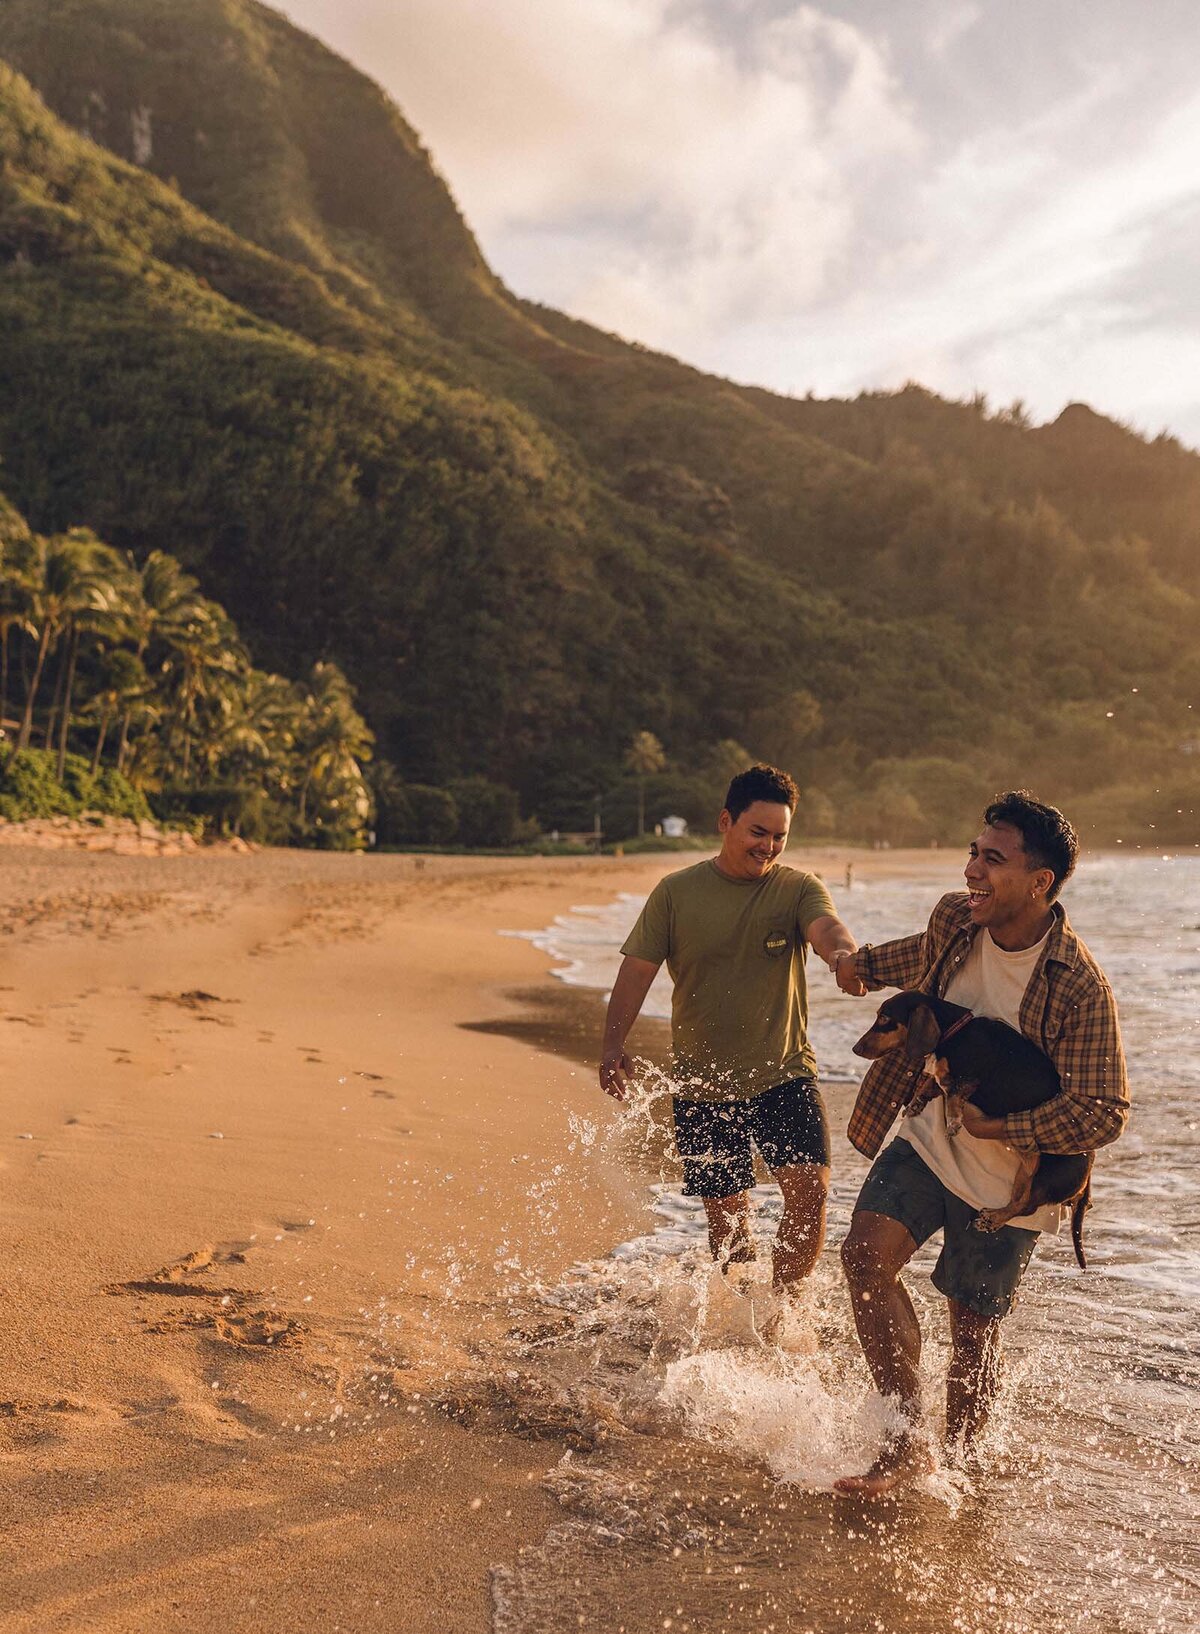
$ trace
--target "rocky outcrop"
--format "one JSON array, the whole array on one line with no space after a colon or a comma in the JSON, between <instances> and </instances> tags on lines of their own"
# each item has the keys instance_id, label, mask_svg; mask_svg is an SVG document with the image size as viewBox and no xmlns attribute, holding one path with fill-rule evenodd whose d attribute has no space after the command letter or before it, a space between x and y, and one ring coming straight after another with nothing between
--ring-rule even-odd
<instances>
[{"instance_id":1,"label":"rocky outcrop","mask_svg":"<svg viewBox=\"0 0 1200 1634\"><path fill-rule=\"evenodd\" d=\"M155 823L85 812L79 819L60 816L13 822L0 822L0 845L115 853L128 855L177 856L200 851L222 851L246 855L259 848L237 837L201 844L189 832L173 829L161 829Z\"/></svg>"}]
</instances>

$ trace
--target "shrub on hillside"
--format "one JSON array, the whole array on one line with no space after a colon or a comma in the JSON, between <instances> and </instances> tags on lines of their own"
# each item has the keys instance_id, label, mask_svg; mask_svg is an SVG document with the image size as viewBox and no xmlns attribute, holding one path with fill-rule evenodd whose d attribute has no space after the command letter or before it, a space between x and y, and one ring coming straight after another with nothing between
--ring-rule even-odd
<instances>
[{"instance_id":1,"label":"shrub on hillside","mask_svg":"<svg viewBox=\"0 0 1200 1634\"><path fill-rule=\"evenodd\" d=\"M153 796L153 812L158 819L188 829L199 837L206 834L233 834L258 844L287 845L292 841L297 818L292 810L272 800L260 787L249 783L212 781L199 788L190 785L169 783Z\"/></svg>"},{"instance_id":2,"label":"shrub on hillside","mask_svg":"<svg viewBox=\"0 0 1200 1634\"><path fill-rule=\"evenodd\" d=\"M645 778L644 813L647 831L652 834L656 825L669 816L683 816L692 831L708 833L714 831L725 786L717 793L712 777L665 772ZM624 779L606 792L601 809L602 826L606 840L620 841L637 835L638 793L636 779Z\"/></svg>"},{"instance_id":3,"label":"shrub on hillside","mask_svg":"<svg viewBox=\"0 0 1200 1634\"><path fill-rule=\"evenodd\" d=\"M458 811L458 844L470 847L504 847L515 843L520 825L518 794L508 787L478 776L457 780L448 786Z\"/></svg>"},{"instance_id":4,"label":"shrub on hillside","mask_svg":"<svg viewBox=\"0 0 1200 1634\"><path fill-rule=\"evenodd\" d=\"M373 800L375 843L381 847L405 843L404 838L414 828L415 816L407 790L395 765L386 759L377 759L366 767L365 777Z\"/></svg>"},{"instance_id":5,"label":"shrub on hillside","mask_svg":"<svg viewBox=\"0 0 1200 1634\"><path fill-rule=\"evenodd\" d=\"M444 845L454 843L459 827L459 811L453 795L446 789L420 784L402 785L403 802L397 801L393 808L395 824L394 837L389 843L415 845Z\"/></svg>"},{"instance_id":6,"label":"shrub on hillside","mask_svg":"<svg viewBox=\"0 0 1200 1634\"><path fill-rule=\"evenodd\" d=\"M92 792L89 800L90 808L113 816L130 818L137 821L150 820L152 816L148 802L141 790L135 788L123 774L114 767L103 767L92 783Z\"/></svg>"},{"instance_id":7,"label":"shrub on hillside","mask_svg":"<svg viewBox=\"0 0 1200 1634\"><path fill-rule=\"evenodd\" d=\"M56 816L77 816L81 808L78 799L66 790L56 777L54 757L45 751L26 749L10 751L0 767L0 820L15 821Z\"/></svg>"},{"instance_id":8,"label":"shrub on hillside","mask_svg":"<svg viewBox=\"0 0 1200 1634\"><path fill-rule=\"evenodd\" d=\"M807 837L826 837L834 834L837 824L836 809L827 794L820 788L814 786L802 789L801 800L793 821L793 829L797 834Z\"/></svg>"},{"instance_id":9,"label":"shrub on hillside","mask_svg":"<svg viewBox=\"0 0 1200 1634\"><path fill-rule=\"evenodd\" d=\"M56 755L42 749L11 750L0 762L0 820L17 821L58 816L77 817L83 810L138 820L150 819L151 813L144 796L115 768L106 768L94 778L84 757L68 753L61 782L56 775Z\"/></svg>"}]
</instances>

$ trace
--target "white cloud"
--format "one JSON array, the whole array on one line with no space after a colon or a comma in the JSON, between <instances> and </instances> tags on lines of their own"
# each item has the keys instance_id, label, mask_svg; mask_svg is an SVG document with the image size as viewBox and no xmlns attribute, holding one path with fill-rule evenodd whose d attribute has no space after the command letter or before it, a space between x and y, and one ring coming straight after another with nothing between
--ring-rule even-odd
<instances>
[{"instance_id":1,"label":"white cloud","mask_svg":"<svg viewBox=\"0 0 1200 1634\"><path fill-rule=\"evenodd\" d=\"M1167 0L1157 31L1146 31L1120 0L1090 0L1083 34L1077 10L1013 0L1010 7L880 0L283 0L289 14L382 81L429 146L494 266L515 290L719 372L788 390L838 393L920 379L938 391L1024 398L1042 416L1081 396L1105 411L1200 439L1200 405L1194 385L1200 299L1140 315L1135 288L1163 218L1198 197L1200 113L1186 66L1200 41L1200 13Z\"/></svg>"},{"instance_id":2,"label":"white cloud","mask_svg":"<svg viewBox=\"0 0 1200 1634\"><path fill-rule=\"evenodd\" d=\"M495 266L523 294L561 304L602 324L668 347L693 348L699 337L756 314L796 312L826 292L849 252L879 177L919 149L919 135L878 46L855 28L806 6L757 28L737 55L724 48L698 12L657 0L504 0L340 0L335 33L327 0L292 0L288 13L330 39L371 38L371 71L383 79L428 144Z\"/></svg>"}]
</instances>

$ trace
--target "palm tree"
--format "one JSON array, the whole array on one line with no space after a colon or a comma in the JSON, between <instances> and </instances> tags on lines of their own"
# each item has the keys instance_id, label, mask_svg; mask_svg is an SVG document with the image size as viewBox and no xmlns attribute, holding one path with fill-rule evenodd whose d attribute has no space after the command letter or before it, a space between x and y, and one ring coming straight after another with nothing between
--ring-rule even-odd
<instances>
[{"instance_id":1,"label":"palm tree","mask_svg":"<svg viewBox=\"0 0 1200 1634\"><path fill-rule=\"evenodd\" d=\"M68 736L71 723L76 664L81 634L116 636L121 634L123 585L129 571L126 561L113 549L87 530L75 530L67 536L78 563L77 595L67 609L64 625L66 656L65 686L59 735L56 773L60 781L64 775Z\"/></svg>"},{"instance_id":2,"label":"palm tree","mask_svg":"<svg viewBox=\"0 0 1200 1634\"><path fill-rule=\"evenodd\" d=\"M144 662L149 648L158 635L169 642L172 632L204 619L205 599L200 593L198 581L183 570L177 560L164 552L157 550L150 553L140 570L135 568L127 582L123 612L128 638L133 642L135 658ZM128 753L129 733L135 710L146 695L132 694L123 713L117 753L117 769L123 771Z\"/></svg>"},{"instance_id":3,"label":"palm tree","mask_svg":"<svg viewBox=\"0 0 1200 1634\"><path fill-rule=\"evenodd\" d=\"M96 556L97 538L85 530L76 530L48 539L35 536L32 543L29 606L29 617L38 643L33 676L29 685L17 743L18 750L29 747L36 701L48 653L66 630L73 630L78 617L107 611L110 605L101 565ZM74 665L69 665L72 680Z\"/></svg>"},{"instance_id":4,"label":"palm tree","mask_svg":"<svg viewBox=\"0 0 1200 1634\"><path fill-rule=\"evenodd\" d=\"M30 618L31 578L33 543L29 530L18 515L0 496L0 738L4 735L8 706L8 684L11 634L15 631L29 635L36 634Z\"/></svg>"},{"instance_id":5,"label":"palm tree","mask_svg":"<svg viewBox=\"0 0 1200 1634\"><path fill-rule=\"evenodd\" d=\"M295 687L283 677L251 669L225 704L225 728L221 744L222 756L233 775L261 774L264 780L286 778L303 718L303 707Z\"/></svg>"},{"instance_id":6,"label":"palm tree","mask_svg":"<svg viewBox=\"0 0 1200 1634\"><path fill-rule=\"evenodd\" d=\"M307 687L301 692L302 712L296 752L302 774L299 810L300 823L306 824L309 796L315 789L337 808L346 799L361 819L369 813L369 799L359 764L371 756L374 737L354 705L353 691L340 669L334 663L320 662L313 667Z\"/></svg>"},{"instance_id":7,"label":"palm tree","mask_svg":"<svg viewBox=\"0 0 1200 1634\"><path fill-rule=\"evenodd\" d=\"M184 783L190 779L193 748L199 746L202 760L211 757L209 739L219 738L220 702L229 698L249 668L248 658L230 618L218 604L200 596L183 617L159 626L166 652L159 669L160 687L166 702L167 721L163 753L169 768L177 767Z\"/></svg>"},{"instance_id":8,"label":"palm tree","mask_svg":"<svg viewBox=\"0 0 1200 1634\"><path fill-rule=\"evenodd\" d=\"M638 836L643 836L645 832L644 799L645 778L662 770L666 763L666 757L661 743L655 735L648 731L641 731L634 736L625 754L625 766L637 776L638 800Z\"/></svg>"},{"instance_id":9,"label":"palm tree","mask_svg":"<svg viewBox=\"0 0 1200 1634\"><path fill-rule=\"evenodd\" d=\"M229 785L236 810L233 830L240 833L245 816L257 801L285 805L290 781L294 780L296 741L303 717L303 705L295 686L282 677L251 669L209 706L214 728L204 745L207 775Z\"/></svg>"},{"instance_id":10,"label":"palm tree","mask_svg":"<svg viewBox=\"0 0 1200 1634\"><path fill-rule=\"evenodd\" d=\"M124 717L127 722L138 700L144 700L149 690L149 679L141 659L124 647L118 647L102 656L100 666L101 675L99 687L90 700L87 712L98 717L99 726L91 764L91 772L94 777L98 771L109 729L118 711L124 709Z\"/></svg>"}]
</instances>

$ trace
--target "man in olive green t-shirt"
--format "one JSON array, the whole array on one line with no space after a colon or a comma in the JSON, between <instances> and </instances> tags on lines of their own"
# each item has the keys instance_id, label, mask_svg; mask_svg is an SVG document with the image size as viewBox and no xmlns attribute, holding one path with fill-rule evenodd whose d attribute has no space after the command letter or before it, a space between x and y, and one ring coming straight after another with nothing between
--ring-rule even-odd
<instances>
[{"instance_id":1,"label":"man in olive green t-shirt","mask_svg":"<svg viewBox=\"0 0 1200 1634\"><path fill-rule=\"evenodd\" d=\"M600 1073L601 1087L620 1101L627 1096L631 1068L624 1042L664 961L673 979L672 1036L673 1117L687 1194L703 1198L713 1256L722 1266L755 1258L749 1211L753 1145L757 1145L784 1197L784 1211L772 1256L776 1290L795 1289L816 1263L823 1242L829 1171L829 1136L807 1026L806 952L809 945L833 969L857 947L818 877L779 864L799 795L794 781L776 768L758 765L732 779L719 820L720 855L666 877L655 887L622 950L624 957L609 1003Z\"/></svg>"}]
</instances>

